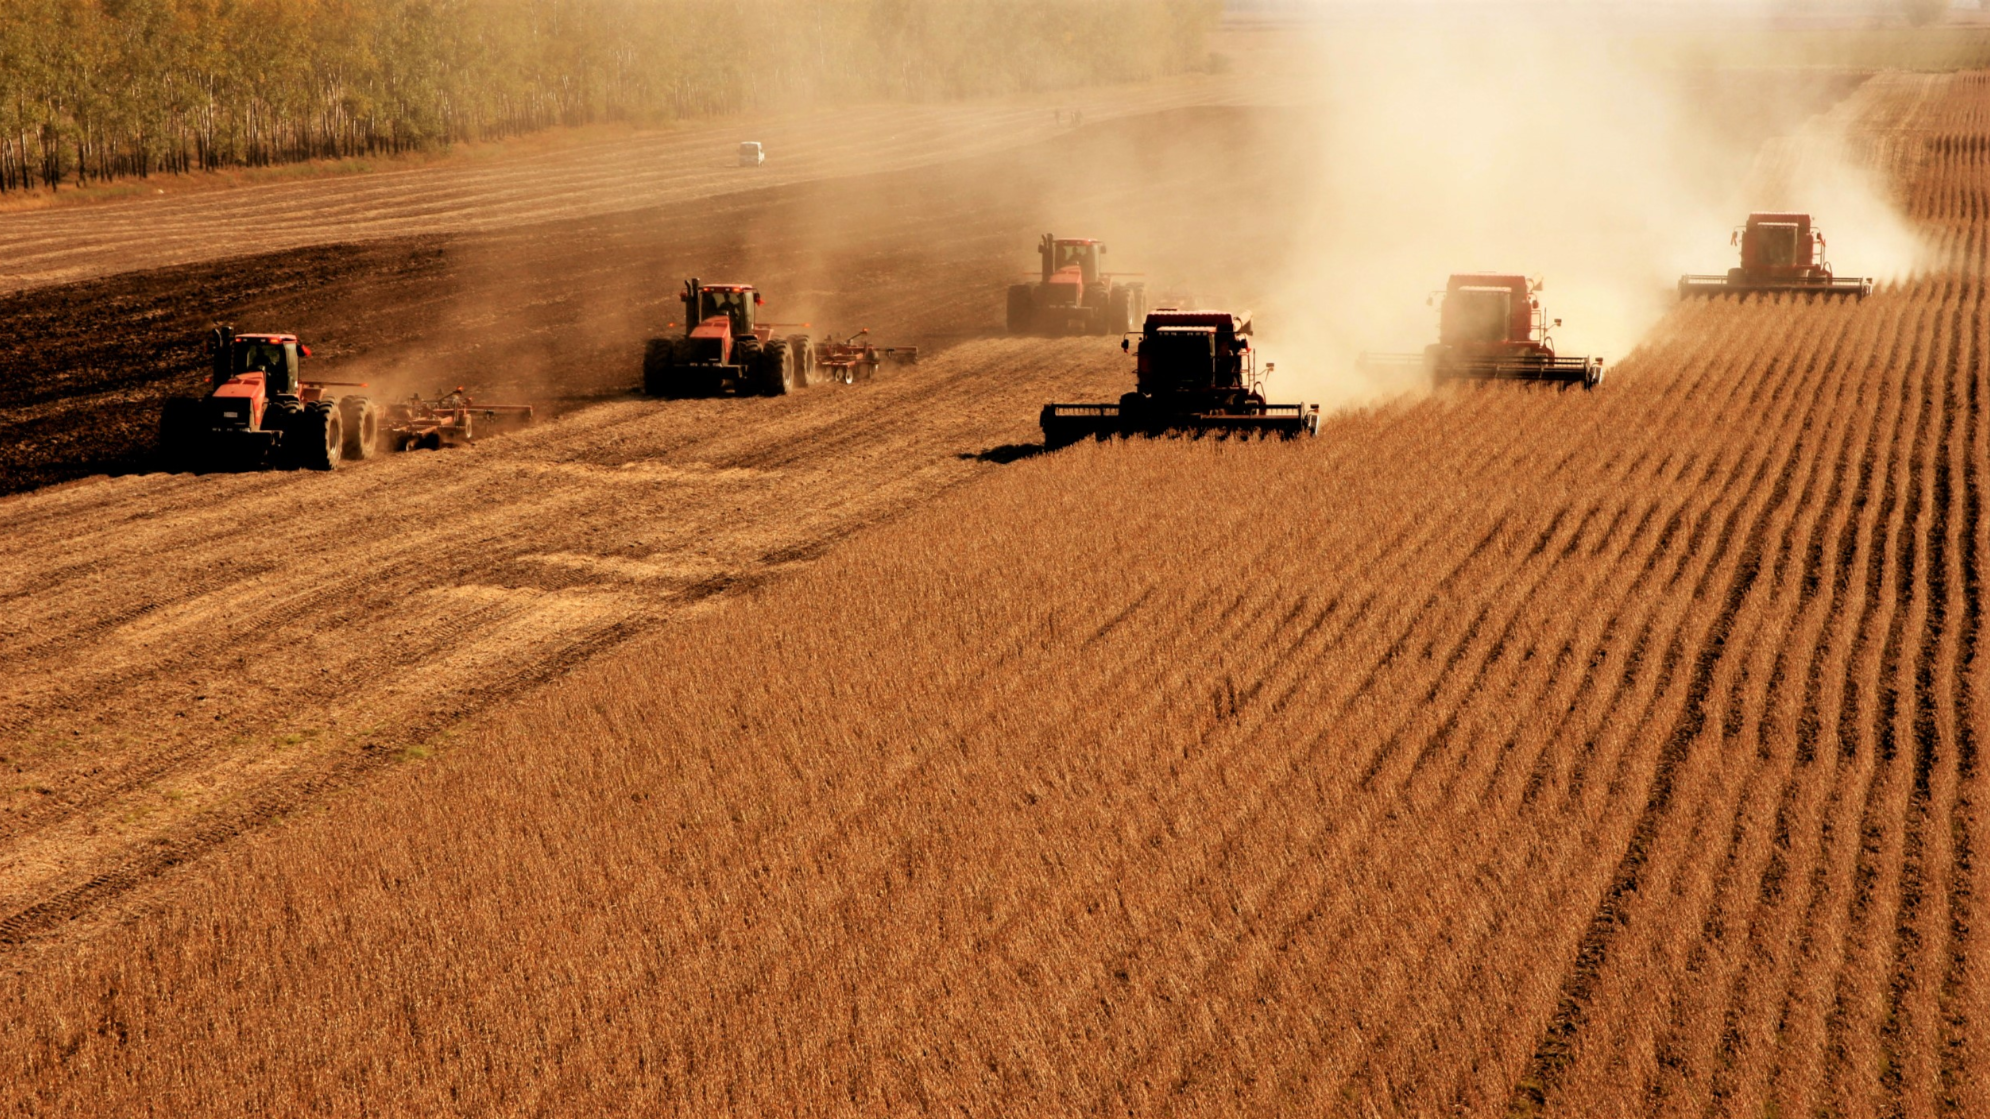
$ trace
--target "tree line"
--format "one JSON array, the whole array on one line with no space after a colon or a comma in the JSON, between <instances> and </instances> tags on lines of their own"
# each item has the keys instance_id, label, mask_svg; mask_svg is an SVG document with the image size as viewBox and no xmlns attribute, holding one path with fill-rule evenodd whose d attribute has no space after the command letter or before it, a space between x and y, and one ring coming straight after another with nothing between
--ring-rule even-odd
<instances>
[{"instance_id":1,"label":"tree line","mask_svg":"<svg viewBox=\"0 0 1990 1120\"><path fill-rule=\"evenodd\" d=\"M681 119L826 100L952 98L1152 77L1206 65L1206 35L1220 13L1221 0L0 0L0 190L25 190L114 178L403 151L597 121Z\"/></svg>"}]
</instances>

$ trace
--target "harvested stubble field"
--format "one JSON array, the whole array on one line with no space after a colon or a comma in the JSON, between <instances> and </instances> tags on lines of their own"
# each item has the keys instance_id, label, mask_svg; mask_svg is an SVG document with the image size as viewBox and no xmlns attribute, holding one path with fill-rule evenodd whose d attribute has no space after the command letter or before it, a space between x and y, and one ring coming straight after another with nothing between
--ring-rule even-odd
<instances>
[{"instance_id":1,"label":"harvested stubble field","mask_svg":"<svg viewBox=\"0 0 1990 1120\"><path fill-rule=\"evenodd\" d=\"M1782 297L1683 304L1593 394L1487 387L1330 418L1316 443L1094 443L994 469L742 596L679 615L475 725L443 752L161 880L151 905L86 937L19 946L0 1017L0 1106L15 1112L1460 1112L1981 1115L1990 1112L1982 874L1982 500L1990 449L1982 402L1990 251L1990 75L1875 78L1862 125L1936 249L1936 266L1861 303ZM995 366L1058 347L981 344L961 357Z\"/></svg>"}]
</instances>

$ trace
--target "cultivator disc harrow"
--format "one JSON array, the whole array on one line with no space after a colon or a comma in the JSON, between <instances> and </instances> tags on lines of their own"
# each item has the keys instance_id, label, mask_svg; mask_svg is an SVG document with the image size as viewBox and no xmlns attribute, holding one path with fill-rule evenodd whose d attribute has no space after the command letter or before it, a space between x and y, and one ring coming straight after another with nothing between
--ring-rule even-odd
<instances>
[{"instance_id":1,"label":"cultivator disc harrow","mask_svg":"<svg viewBox=\"0 0 1990 1120\"><path fill-rule=\"evenodd\" d=\"M534 421L534 407L527 405L495 405L478 403L460 387L429 401L417 395L406 401L387 406L382 434L390 450L435 449L473 443L476 438L501 434L528 426Z\"/></svg>"}]
</instances>

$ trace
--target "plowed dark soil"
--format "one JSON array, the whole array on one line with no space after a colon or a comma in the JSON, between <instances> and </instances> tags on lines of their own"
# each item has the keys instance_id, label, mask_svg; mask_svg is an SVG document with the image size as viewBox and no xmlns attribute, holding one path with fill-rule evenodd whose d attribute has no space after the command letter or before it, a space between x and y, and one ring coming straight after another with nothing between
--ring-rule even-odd
<instances>
[{"instance_id":1,"label":"plowed dark soil","mask_svg":"<svg viewBox=\"0 0 1990 1120\"><path fill-rule=\"evenodd\" d=\"M0 531L11 546L0 565L0 735L12 781L0 819L0 937L18 939L51 929L257 821L267 820L688 606L810 560L834 541L1005 462L1035 440L1035 411L1048 398L1111 399L1124 387L1124 358L1108 340L1037 341L996 339L1004 285L1024 266L1049 215L1123 231L1136 207L1120 187L1071 190L1063 182L1123 183L1122 163L1134 159L1156 187L1137 200L1139 222L1186 222L1198 212L1243 225L1249 179L1265 167L1240 158L1280 113L1199 107L1073 130L1036 148L927 169L762 189L676 208L275 253L29 290L0 301L13 330L0 350L0 457L10 489L108 470L104 476L0 502ZM199 337L211 322L298 331L317 353L309 367L329 379L369 379L377 396L465 384L481 398L532 401L550 421L470 448L350 464L333 473L164 474L151 469L159 401L201 386ZM643 339L680 313L676 290L691 275L756 281L769 295L763 315L924 346L927 359L851 386L824 385L787 397L661 403L635 395ZM1277 239L1238 237L1211 260L1279 259ZM1228 158L1211 160L1161 141L1187 133Z\"/></svg>"}]
</instances>

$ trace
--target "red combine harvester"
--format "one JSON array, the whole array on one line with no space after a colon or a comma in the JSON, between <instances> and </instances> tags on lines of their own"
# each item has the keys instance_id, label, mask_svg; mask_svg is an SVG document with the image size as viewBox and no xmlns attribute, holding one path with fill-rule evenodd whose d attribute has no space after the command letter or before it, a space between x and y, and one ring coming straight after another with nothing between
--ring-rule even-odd
<instances>
[{"instance_id":1,"label":"red combine harvester","mask_svg":"<svg viewBox=\"0 0 1990 1120\"><path fill-rule=\"evenodd\" d=\"M167 458L178 466L201 467L334 469L343 459L366 459L377 453L381 415L379 407L364 396L336 394L338 388L364 388L363 383L302 380L298 364L311 353L292 333L238 333L222 326L208 336L212 360L211 391L205 398L173 398L166 401L161 420L161 446Z\"/></svg>"},{"instance_id":2,"label":"red combine harvester","mask_svg":"<svg viewBox=\"0 0 1990 1120\"><path fill-rule=\"evenodd\" d=\"M1125 334L1140 320L1146 306L1143 283L1120 283L1099 268L1099 258L1107 247L1092 239L1059 239L1046 232L1039 241L1040 277L1036 282L1011 285L1008 291L1007 326L1011 333L1041 333Z\"/></svg>"},{"instance_id":3,"label":"red combine harvester","mask_svg":"<svg viewBox=\"0 0 1990 1120\"><path fill-rule=\"evenodd\" d=\"M476 403L461 386L430 401L417 395L386 408L381 432L390 450L433 450L473 443L476 437L502 434L528 426L534 421L534 408L529 405L492 405Z\"/></svg>"},{"instance_id":4,"label":"red combine harvester","mask_svg":"<svg viewBox=\"0 0 1990 1120\"><path fill-rule=\"evenodd\" d=\"M1758 292L1812 292L1835 296L1851 295L1863 299L1874 288L1871 277L1835 277L1825 257L1825 238L1806 213L1751 213L1745 225L1734 231L1730 243L1740 246L1741 267L1730 269L1725 276L1687 275L1679 279L1679 298Z\"/></svg>"},{"instance_id":5,"label":"red combine harvester","mask_svg":"<svg viewBox=\"0 0 1990 1120\"><path fill-rule=\"evenodd\" d=\"M887 361L896 364L916 364L918 357L917 346L879 347L868 341L869 328L864 328L841 342L833 338L825 339L816 344L811 381L818 376L844 384L872 378Z\"/></svg>"},{"instance_id":6,"label":"red combine harvester","mask_svg":"<svg viewBox=\"0 0 1990 1120\"><path fill-rule=\"evenodd\" d=\"M1045 404L1039 417L1047 449L1061 447L1087 437L1101 438L1113 435L1160 434L1168 431L1262 433L1291 437L1318 432L1318 405L1265 403L1248 337L1252 330L1249 314L1159 309L1146 316L1137 352L1136 387L1116 404Z\"/></svg>"},{"instance_id":7,"label":"red combine harvester","mask_svg":"<svg viewBox=\"0 0 1990 1120\"><path fill-rule=\"evenodd\" d=\"M1547 333L1550 326L1560 326L1560 319L1548 320L1535 297L1541 283L1511 274L1469 273L1450 276L1440 306L1439 340L1420 355L1362 355L1361 364L1367 370L1421 370L1436 383L1454 379L1513 380L1581 384L1589 390L1602 383L1604 362L1600 357L1558 357Z\"/></svg>"},{"instance_id":8,"label":"red combine harvester","mask_svg":"<svg viewBox=\"0 0 1990 1120\"><path fill-rule=\"evenodd\" d=\"M809 384L816 354L806 334L775 339L772 324L756 322L756 311L765 300L751 284L706 284L692 277L679 295L686 307L685 335L679 338L652 338L647 343L644 362L644 390L647 395L678 398L713 395L727 391L782 395Z\"/></svg>"}]
</instances>

